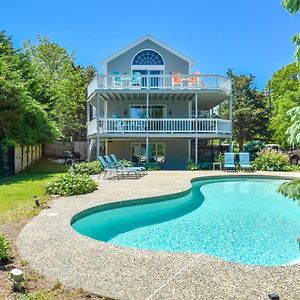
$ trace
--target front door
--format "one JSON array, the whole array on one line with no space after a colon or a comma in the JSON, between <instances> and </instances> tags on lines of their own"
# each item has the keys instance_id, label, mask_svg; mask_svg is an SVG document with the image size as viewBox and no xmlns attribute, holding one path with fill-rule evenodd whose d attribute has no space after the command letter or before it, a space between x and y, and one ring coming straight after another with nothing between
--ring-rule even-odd
<instances>
[{"instance_id":1,"label":"front door","mask_svg":"<svg viewBox=\"0 0 300 300\"><path fill-rule=\"evenodd\" d=\"M161 86L163 81L161 75L163 74L163 70L132 70L132 74L136 73L140 73L141 77L142 75L141 82L141 87L144 88L150 87L151 88L157 88Z\"/></svg>"}]
</instances>

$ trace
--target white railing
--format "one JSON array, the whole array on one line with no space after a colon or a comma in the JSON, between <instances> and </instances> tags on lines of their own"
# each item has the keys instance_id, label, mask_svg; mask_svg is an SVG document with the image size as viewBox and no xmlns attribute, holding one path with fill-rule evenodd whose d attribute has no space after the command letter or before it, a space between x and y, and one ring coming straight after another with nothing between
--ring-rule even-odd
<instances>
[{"instance_id":1,"label":"white railing","mask_svg":"<svg viewBox=\"0 0 300 300\"><path fill-rule=\"evenodd\" d=\"M231 93L231 80L221 75L192 75L180 74L146 75L137 75L116 74L112 75L98 75L92 80L88 86L88 96L92 94L97 89L101 89L124 90L128 89L132 90L136 89L165 90L197 90L206 89L211 90L211 89L223 91L227 93Z\"/></svg>"},{"instance_id":2,"label":"white railing","mask_svg":"<svg viewBox=\"0 0 300 300\"><path fill-rule=\"evenodd\" d=\"M231 134L231 120L215 119L166 119L133 119L129 118L123 119L109 118L106 123L104 119L99 120L99 133L102 134L128 133L137 134L144 134L148 133L151 134L155 133L166 134L181 133L194 134L198 133L209 134ZM95 119L88 123L88 135L97 134Z\"/></svg>"}]
</instances>

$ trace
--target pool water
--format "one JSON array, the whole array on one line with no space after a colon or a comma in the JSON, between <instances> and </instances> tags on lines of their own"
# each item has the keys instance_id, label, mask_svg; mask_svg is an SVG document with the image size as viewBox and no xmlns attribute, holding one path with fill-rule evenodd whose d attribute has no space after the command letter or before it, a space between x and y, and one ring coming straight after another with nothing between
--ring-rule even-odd
<instances>
[{"instance_id":1,"label":"pool water","mask_svg":"<svg viewBox=\"0 0 300 300\"><path fill-rule=\"evenodd\" d=\"M118 245L143 249L193 253L204 253L234 262L268 266L285 265L300 257L300 253L297 238L300 234L300 208L296 202L286 198L276 191L283 180L258 178L227 178L193 181L191 192L177 198L163 198L158 202L102 210L100 205L93 213L75 217L72 223L73 228L80 233L95 239Z\"/></svg>"}]
</instances>

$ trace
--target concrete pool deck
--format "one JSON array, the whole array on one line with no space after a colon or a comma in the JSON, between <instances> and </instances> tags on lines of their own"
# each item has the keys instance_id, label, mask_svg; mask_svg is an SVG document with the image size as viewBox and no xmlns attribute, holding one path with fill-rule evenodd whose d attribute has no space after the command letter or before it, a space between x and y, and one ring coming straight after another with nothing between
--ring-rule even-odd
<instances>
[{"instance_id":1,"label":"concrete pool deck","mask_svg":"<svg viewBox=\"0 0 300 300\"><path fill-rule=\"evenodd\" d=\"M279 294L281 299L300 299L300 265L296 265L280 267L266 267L246 265L228 262L205 254L183 254L142 250L116 246L91 239L81 235L71 228L70 221L75 214L90 207L112 202L172 194L184 191L191 187L190 180L197 177L216 176L241 176L241 173L225 173L221 171L154 171L139 179L99 180L99 189L91 194L68 197L61 197L53 201L50 208L44 210L24 227L17 240L17 247L23 259L28 261L31 267L40 273L71 287L78 288L113 299L257 299L268 299L268 294L273 292ZM254 175L280 176L289 178L300 177L300 172L257 172L253 173L242 173L242 175Z\"/></svg>"}]
</instances>

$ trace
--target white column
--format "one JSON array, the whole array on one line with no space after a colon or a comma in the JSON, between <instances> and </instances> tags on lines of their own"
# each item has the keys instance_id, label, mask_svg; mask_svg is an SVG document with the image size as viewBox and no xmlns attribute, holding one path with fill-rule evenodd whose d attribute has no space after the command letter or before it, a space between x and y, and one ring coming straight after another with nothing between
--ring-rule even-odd
<instances>
[{"instance_id":1,"label":"white column","mask_svg":"<svg viewBox=\"0 0 300 300\"><path fill-rule=\"evenodd\" d=\"M96 128L97 132L96 143L96 153L97 159L100 155L100 148L99 131L99 125L100 109L100 104L99 106L100 97L97 93L96 96L96 117L97 123Z\"/></svg>"},{"instance_id":2,"label":"white column","mask_svg":"<svg viewBox=\"0 0 300 300\"><path fill-rule=\"evenodd\" d=\"M99 136L97 136L96 141L96 153L97 159L100 155L100 140Z\"/></svg>"},{"instance_id":3,"label":"white column","mask_svg":"<svg viewBox=\"0 0 300 300\"><path fill-rule=\"evenodd\" d=\"M191 141L189 138L188 143L188 159L190 162L191 158Z\"/></svg>"},{"instance_id":4,"label":"white column","mask_svg":"<svg viewBox=\"0 0 300 300\"><path fill-rule=\"evenodd\" d=\"M105 138L105 155L108 155L108 140L109 139Z\"/></svg>"},{"instance_id":5,"label":"white column","mask_svg":"<svg viewBox=\"0 0 300 300\"><path fill-rule=\"evenodd\" d=\"M195 162L197 165L198 161L198 137L196 137L195 140Z\"/></svg>"},{"instance_id":6,"label":"white column","mask_svg":"<svg viewBox=\"0 0 300 300\"><path fill-rule=\"evenodd\" d=\"M90 162L90 157L91 155L90 150L91 140L89 139L87 139L87 161Z\"/></svg>"},{"instance_id":7,"label":"white column","mask_svg":"<svg viewBox=\"0 0 300 300\"><path fill-rule=\"evenodd\" d=\"M195 162L197 165L198 161L198 96L196 92L195 95L195 119L196 125L195 130L196 130L195 147Z\"/></svg>"},{"instance_id":8,"label":"white column","mask_svg":"<svg viewBox=\"0 0 300 300\"><path fill-rule=\"evenodd\" d=\"M104 100L104 124L103 127L104 125L104 130L107 131L107 100Z\"/></svg>"},{"instance_id":9,"label":"white column","mask_svg":"<svg viewBox=\"0 0 300 300\"><path fill-rule=\"evenodd\" d=\"M87 123L91 122L90 121L90 105L88 100L87 102Z\"/></svg>"},{"instance_id":10,"label":"white column","mask_svg":"<svg viewBox=\"0 0 300 300\"><path fill-rule=\"evenodd\" d=\"M192 102L193 101L189 100L188 107L188 117L191 118L192 114Z\"/></svg>"},{"instance_id":11,"label":"white column","mask_svg":"<svg viewBox=\"0 0 300 300\"><path fill-rule=\"evenodd\" d=\"M149 163L149 139L147 135L146 140L146 162Z\"/></svg>"},{"instance_id":12,"label":"white column","mask_svg":"<svg viewBox=\"0 0 300 300\"><path fill-rule=\"evenodd\" d=\"M233 95L231 92L230 97L230 105L229 118L231 122L230 121L231 127L231 137L232 135L232 124L233 108ZM233 150L232 138L230 138L229 141L229 151L232 152Z\"/></svg>"}]
</instances>

